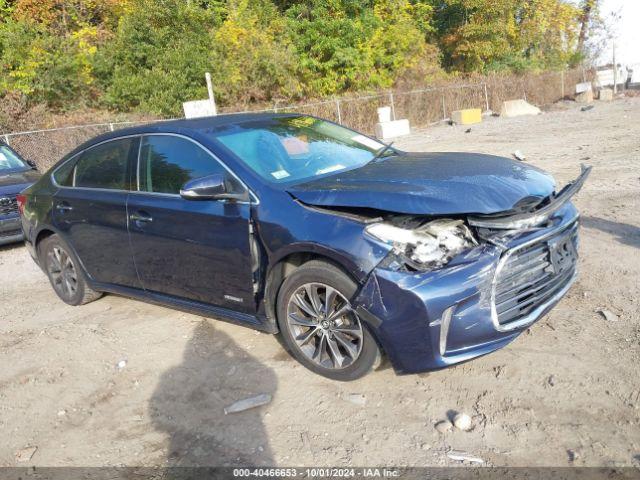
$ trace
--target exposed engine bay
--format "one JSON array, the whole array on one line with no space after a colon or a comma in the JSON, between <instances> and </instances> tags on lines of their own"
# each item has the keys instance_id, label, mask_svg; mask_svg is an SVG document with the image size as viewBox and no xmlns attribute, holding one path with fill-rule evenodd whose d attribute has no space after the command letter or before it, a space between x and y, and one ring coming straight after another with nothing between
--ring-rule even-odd
<instances>
[{"instance_id":1,"label":"exposed engine bay","mask_svg":"<svg viewBox=\"0 0 640 480\"><path fill-rule=\"evenodd\" d=\"M332 213L359 220L367 224L365 231L369 236L392 247L394 258L392 263L395 268L416 271L426 271L444 266L461 253L485 242L500 245L509 239L526 232L549 227L553 214L568 202L581 189L593 168L583 165L581 175L558 192L546 198L540 198L528 202L528 206L492 215L469 215L462 218L435 218L431 216L400 214L369 209L337 207L333 208L327 207L307 206L314 209L331 211Z\"/></svg>"}]
</instances>

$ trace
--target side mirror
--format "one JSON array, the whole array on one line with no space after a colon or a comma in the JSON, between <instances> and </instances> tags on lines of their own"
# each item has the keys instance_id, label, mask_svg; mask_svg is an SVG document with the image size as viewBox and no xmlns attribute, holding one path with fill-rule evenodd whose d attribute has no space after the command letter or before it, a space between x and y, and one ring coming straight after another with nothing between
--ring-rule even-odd
<instances>
[{"instance_id":1,"label":"side mirror","mask_svg":"<svg viewBox=\"0 0 640 480\"><path fill-rule=\"evenodd\" d=\"M37 170L37 166L36 163L31 160L26 160L26 162L33 170Z\"/></svg>"},{"instance_id":2,"label":"side mirror","mask_svg":"<svg viewBox=\"0 0 640 480\"><path fill-rule=\"evenodd\" d=\"M231 180L223 174L214 174L187 182L182 188L180 192L181 197L188 200L248 200L248 195L244 188L235 181Z\"/></svg>"}]
</instances>

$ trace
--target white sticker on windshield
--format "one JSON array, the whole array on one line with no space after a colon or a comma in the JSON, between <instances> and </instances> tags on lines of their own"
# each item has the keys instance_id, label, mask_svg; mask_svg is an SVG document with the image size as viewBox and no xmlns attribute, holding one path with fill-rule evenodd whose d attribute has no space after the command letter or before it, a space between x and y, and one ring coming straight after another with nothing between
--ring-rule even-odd
<instances>
[{"instance_id":1,"label":"white sticker on windshield","mask_svg":"<svg viewBox=\"0 0 640 480\"><path fill-rule=\"evenodd\" d=\"M278 171L272 172L271 175L275 178L279 180L282 179L289 177L291 175L285 170L280 170Z\"/></svg>"},{"instance_id":2,"label":"white sticker on windshield","mask_svg":"<svg viewBox=\"0 0 640 480\"><path fill-rule=\"evenodd\" d=\"M338 164L338 165L331 166L323 169L318 170L315 175L320 175L333 172L340 170L344 170L342 169L346 168L342 165Z\"/></svg>"},{"instance_id":3,"label":"white sticker on windshield","mask_svg":"<svg viewBox=\"0 0 640 480\"><path fill-rule=\"evenodd\" d=\"M384 147L384 144L363 135L357 135L353 137L352 136L352 140L374 150L378 150Z\"/></svg>"}]
</instances>

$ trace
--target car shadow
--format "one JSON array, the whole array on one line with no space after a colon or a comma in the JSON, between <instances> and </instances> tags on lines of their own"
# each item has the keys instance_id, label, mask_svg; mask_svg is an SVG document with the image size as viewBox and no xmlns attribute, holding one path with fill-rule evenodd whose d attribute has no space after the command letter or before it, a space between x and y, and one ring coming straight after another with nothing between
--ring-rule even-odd
<instances>
[{"instance_id":1,"label":"car shadow","mask_svg":"<svg viewBox=\"0 0 640 480\"><path fill-rule=\"evenodd\" d=\"M7 244L3 245L0 245L0 253L7 251L17 250L20 249L24 248L24 243L22 242L18 242L16 243Z\"/></svg>"},{"instance_id":2,"label":"car shadow","mask_svg":"<svg viewBox=\"0 0 640 480\"><path fill-rule=\"evenodd\" d=\"M209 321L203 320L195 330L185 349L182 363L163 373L150 401L150 411L154 428L168 436L169 440L167 466L193 467L259 465L267 466L275 464L270 448L268 436L263 424L263 416L268 409L268 405L225 416L224 408L237 401L265 393L274 396L277 388L277 380L273 371L249 355L228 336L220 330L213 327Z\"/></svg>"},{"instance_id":3,"label":"car shadow","mask_svg":"<svg viewBox=\"0 0 640 480\"><path fill-rule=\"evenodd\" d=\"M601 231L612 235L616 237L617 241L623 244L638 248L640 248L640 228L633 225L603 219L598 217L583 216L580 221L582 226L586 228L597 229Z\"/></svg>"}]
</instances>

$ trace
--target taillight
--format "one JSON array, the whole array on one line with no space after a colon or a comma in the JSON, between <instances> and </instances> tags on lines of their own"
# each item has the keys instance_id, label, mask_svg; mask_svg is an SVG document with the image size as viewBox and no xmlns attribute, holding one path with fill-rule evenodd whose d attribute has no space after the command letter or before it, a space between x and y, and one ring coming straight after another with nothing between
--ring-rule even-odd
<instances>
[{"instance_id":1,"label":"taillight","mask_svg":"<svg viewBox=\"0 0 640 480\"><path fill-rule=\"evenodd\" d=\"M20 215L24 215L24 210L26 203L27 199L26 195L20 194L19 193L16 197L18 208Z\"/></svg>"}]
</instances>

